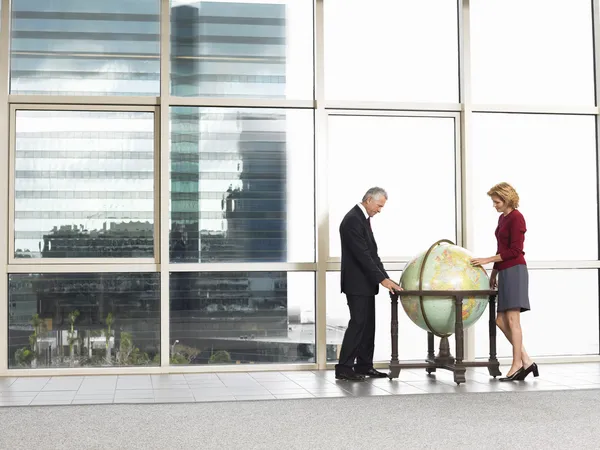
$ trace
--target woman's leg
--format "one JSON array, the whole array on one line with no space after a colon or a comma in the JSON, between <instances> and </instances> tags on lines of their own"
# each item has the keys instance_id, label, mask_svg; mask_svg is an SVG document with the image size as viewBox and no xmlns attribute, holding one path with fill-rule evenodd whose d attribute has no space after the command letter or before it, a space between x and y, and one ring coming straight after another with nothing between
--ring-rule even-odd
<instances>
[{"instance_id":1,"label":"woman's leg","mask_svg":"<svg viewBox=\"0 0 600 450\"><path fill-rule=\"evenodd\" d=\"M505 311L497 313L496 323L507 339L514 347L511 330L508 319ZM521 338L521 362L524 368L529 367L532 363L532 361L522 344L522 332L520 332ZM520 313L520 312L516 310L511 312L517 313L517 318L520 319ZM521 330L520 324L520 320L518 321L519 326L519 330ZM512 370L508 373L512 374ZM506 311L509 313L512 311ZM514 356L514 350L513 352L513 358ZM514 367L514 361L513 364Z\"/></svg>"}]
</instances>

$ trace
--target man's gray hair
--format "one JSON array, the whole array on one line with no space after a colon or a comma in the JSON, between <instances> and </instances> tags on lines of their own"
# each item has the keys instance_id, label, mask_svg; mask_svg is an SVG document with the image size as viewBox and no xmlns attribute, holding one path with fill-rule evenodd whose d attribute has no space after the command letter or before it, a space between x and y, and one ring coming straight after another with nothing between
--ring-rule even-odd
<instances>
[{"instance_id":1,"label":"man's gray hair","mask_svg":"<svg viewBox=\"0 0 600 450\"><path fill-rule=\"evenodd\" d=\"M370 198L377 199L381 197L381 196L385 197L386 200L388 200L388 195L386 191L382 188L378 187L372 187L367 191L363 197L362 201L365 202Z\"/></svg>"}]
</instances>

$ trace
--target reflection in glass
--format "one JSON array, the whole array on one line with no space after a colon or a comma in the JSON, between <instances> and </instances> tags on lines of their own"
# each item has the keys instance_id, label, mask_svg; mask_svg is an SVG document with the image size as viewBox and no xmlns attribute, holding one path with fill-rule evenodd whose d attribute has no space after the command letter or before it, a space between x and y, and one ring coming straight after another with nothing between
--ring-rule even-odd
<instances>
[{"instance_id":1,"label":"reflection in glass","mask_svg":"<svg viewBox=\"0 0 600 450\"><path fill-rule=\"evenodd\" d=\"M186 96L266 98L313 98L313 66L312 1L259 2L255 1L191 1L173 0L171 12L171 94L178 96Z\"/></svg>"},{"instance_id":2,"label":"reflection in glass","mask_svg":"<svg viewBox=\"0 0 600 450\"><path fill-rule=\"evenodd\" d=\"M9 368L40 368L160 365L160 276L154 273L56 274L13 274L9 276Z\"/></svg>"},{"instance_id":3,"label":"reflection in glass","mask_svg":"<svg viewBox=\"0 0 600 450\"><path fill-rule=\"evenodd\" d=\"M598 355L599 306L598 301L598 269L533 269L529 268L529 292L531 311L521 314L520 319L523 332L524 345L527 351L532 356ZM487 358L489 354L488 323L481 319L475 326L476 357ZM498 357L512 357L512 348L502 333L498 331L497 344Z\"/></svg>"},{"instance_id":4,"label":"reflection in glass","mask_svg":"<svg viewBox=\"0 0 600 450\"><path fill-rule=\"evenodd\" d=\"M198 273L170 273L170 328L171 364L278 363L315 362L315 328L314 305L315 293L314 274L303 272L225 272L202 272Z\"/></svg>"},{"instance_id":5,"label":"reflection in glass","mask_svg":"<svg viewBox=\"0 0 600 450\"><path fill-rule=\"evenodd\" d=\"M314 261L314 206L313 112L288 110L177 107L171 109L171 262L257 262Z\"/></svg>"},{"instance_id":6,"label":"reflection in glass","mask_svg":"<svg viewBox=\"0 0 600 450\"><path fill-rule=\"evenodd\" d=\"M502 181L510 182L520 195L520 208L525 218L528 230L525 237L525 257L528 261L587 260L598 260L598 220L596 130L596 121L594 116L528 114L479 114L472 115L472 144L475 151L469 153L469 174L472 203L468 210L473 224L473 251L479 255L493 254L496 248L496 240L494 233L498 220L498 215L486 193L495 183ZM569 214L549 212L548 200L559 210L567 210ZM559 236L570 229L568 240ZM575 199L585 207L573 207ZM548 188L559 184L560 188Z\"/></svg>"},{"instance_id":7,"label":"reflection in glass","mask_svg":"<svg viewBox=\"0 0 600 450\"><path fill-rule=\"evenodd\" d=\"M334 362L338 360L344 335L350 319L350 315L345 294L340 293L340 272L327 272L327 295L326 316L327 332L326 336L327 344L327 361ZM427 353L427 333L415 325L408 317L400 304L398 313L399 329L399 359L404 360L421 360L425 358ZM391 303L389 292L380 286L379 294L375 297L376 317L374 361L389 361L391 357L391 339L390 335L391 313ZM393 281L399 282L402 272L398 271L387 271ZM453 336L449 339L453 355L455 352L455 343ZM436 337L435 342L436 353L439 346L439 338Z\"/></svg>"},{"instance_id":8,"label":"reflection in glass","mask_svg":"<svg viewBox=\"0 0 600 450\"><path fill-rule=\"evenodd\" d=\"M381 257L409 257L423 251L440 239L449 239L456 243L455 178L455 122L452 118L350 116L330 116L328 132L328 189L330 213L329 230L330 256L339 257L341 253L339 233L339 225L344 216L362 197L368 188L379 185L388 191L389 200L382 212L372 220L372 226Z\"/></svg>"},{"instance_id":9,"label":"reflection in glass","mask_svg":"<svg viewBox=\"0 0 600 450\"><path fill-rule=\"evenodd\" d=\"M160 51L159 39L160 29L160 0L105 0L97 2L76 0L46 1L12 0L11 56L11 94L97 95L159 95Z\"/></svg>"},{"instance_id":10,"label":"reflection in glass","mask_svg":"<svg viewBox=\"0 0 600 450\"><path fill-rule=\"evenodd\" d=\"M16 112L15 167L15 258L109 258L154 257L154 113L135 112L30 111L22 110Z\"/></svg>"}]
</instances>

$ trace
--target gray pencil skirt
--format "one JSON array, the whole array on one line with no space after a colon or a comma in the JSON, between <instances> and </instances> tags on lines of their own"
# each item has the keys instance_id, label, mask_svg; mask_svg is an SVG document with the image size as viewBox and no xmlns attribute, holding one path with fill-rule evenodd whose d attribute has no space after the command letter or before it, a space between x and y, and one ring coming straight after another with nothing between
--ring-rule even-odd
<instances>
[{"instance_id":1,"label":"gray pencil skirt","mask_svg":"<svg viewBox=\"0 0 600 450\"><path fill-rule=\"evenodd\" d=\"M521 264L499 271L498 277L498 295L497 312L503 312L509 310L519 310L522 312L529 311L530 307L528 291L529 280L527 266Z\"/></svg>"}]
</instances>

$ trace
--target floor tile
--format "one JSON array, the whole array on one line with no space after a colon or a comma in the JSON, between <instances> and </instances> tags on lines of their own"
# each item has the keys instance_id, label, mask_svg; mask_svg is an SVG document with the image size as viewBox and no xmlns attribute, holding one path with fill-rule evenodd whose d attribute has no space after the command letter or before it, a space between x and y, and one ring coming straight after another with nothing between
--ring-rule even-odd
<instances>
[{"instance_id":1,"label":"floor tile","mask_svg":"<svg viewBox=\"0 0 600 450\"><path fill-rule=\"evenodd\" d=\"M276 397L270 394L264 394L262 395L235 395L235 399L240 401L257 400L274 400L275 398Z\"/></svg>"},{"instance_id":2,"label":"floor tile","mask_svg":"<svg viewBox=\"0 0 600 450\"><path fill-rule=\"evenodd\" d=\"M106 399L99 398L97 399L80 399L76 398L70 403L73 405L87 405L108 404L113 404L113 401L114 402L112 398Z\"/></svg>"},{"instance_id":3,"label":"floor tile","mask_svg":"<svg viewBox=\"0 0 600 450\"><path fill-rule=\"evenodd\" d=\"M154 398L124 398L116 399L116 397L113 403L116 404L149 404L147 403L153 404L155 403Z\"/></svg>"},{"instance_id":4,"label":"floor tile","mask_svg":"<svg viewBox=\"0 0 600 450\"><path fill-rule=\"evenodd\" d=\"M10 391L0 392L0 400L7 399L22 397L34 397L41 391L37 390L33 390L35 391Z\"/></svg>"},{"instance_id":5,"label":"floor tile","mask_svg":"<svg viewBox=\"0 0 600 450\"><path fill-rule=\"evenodd\" d=\"M115 391L115 399L132 398L154 398L154 390L150 389L133 389L129 390L119 390Z\"/></svg>"},{"instance_id":6,"label":"floor tile","mask_svg":"<svg viewBox=\"0 0 600 450\"><path fill-rule=\"evenodd\" d=\"M280 400L293 399L301 399L310 398L314 399L316 397L309 393L297 393L295 394L275 394L275 398Z\"/></svg>"},{"instance_id":7,"label":"floor tile","mask_svg":"<svg viewBox=\"0 0 600 450\"><path fill-rule=\"evenodd\" d=\"M117 390L141 390L152 389L152 382L150 376L119 376L116 387Z\"/></svg>"},{"instance_id":8,"label":"floor tile","mask_svg":"<svg viewBox=\"0 0 600 450\"><path fill-rule=\"evenodd\" d=\"M4 407L17 406L26 406L30 404L33 400L36 397L32 396L25 396L27 397L22 397L6 399L0 399L0 406Z\"/></svg>"},{"instance_id":9,"label":"floor tile","mask_svg":"<svg viewBox=\"0 0 600 450\"><path fill-rule=\"evenodd\" d=\"M18 379L14 377L0 377L0 390L1 392L3 387L8 387L12 384Z\"/></svg>"},{"instance_id":10,"label":"floor tile","mask_svg":"<svg viewBox=\"0 0 600 450\"><path fill-rule=\"evenodd\" d=\"M267 389L271 390L274 389L297 389L302 387L296 383L287 381L287 382L283 381L285 382L264 382L260 384Z\"/></svg>"},{"instance_id":11,"label":"floor tile","mask_svg":"<svg viewBox=\"0 0 600 450\"><path fill-rule=\"evenodd\" d=\"M271 389L267 390L272 394L277 395L283 395L304 394L309 394L311 393L306 390L301 388L297 389Z\"/></svg>"},{"instance_id":12,"label":"floor tile","mask_svg":"<svg viewBox=\"0 0 600 450\"><path fill-rule=\"evenodd\" d=\"M0 378L0 407L25 406L103 404L119 403L140 404L196 402L221 402L256 400L284 400L295 399L390 395L474 394L492 392L536 392L549 390L600 389L600 364L583 364L553 365L540 365L540 377L530 377L524 382L503 383L490 377L486 368L469 368L466 374L467 382L457 386L450 371L440 370L430 377L422 370L402 370L399 378L393 380L368 378L364 382L356 383L336 380L334 371L316 372L300 371L205 374L183 374L69 377L68 376L19 378L12 377ZM503 373L509 368L502 365Z\"/></svg>"},{"instance_id":13,"label":"floor tile","mask_svg":"<svg viewBox=\"0 0 600 450\"><path fill-rule=\"evenodd\" d=\"M45 385L42 390L45 391L69 391L78 390L84 381L84 377L53 377Z\"/></svg>"},{"instance_id":14,"label":"floor tile","mask_svg":"<svg viewBox=\"0 0 600 450\"><path fill-rule=\"evenodd\" d=\"M191 388L192 393L196 398L201 397L207 397L207 398L219 396L233 396L233 394L230 390L226 388L214 389L197 389Z\"/></svg>"},{"instance_id":15,"label":"floor tile","mask_svg":"<svg viewBox=\"0 0 600 450\"><path fill-rule=\"evenodd\" d=\"M236 401L236 398L232 395L228 396L224 396L206 397L196 398L196 402L198 403L207 402L227 402Z\"/></svg>"},{"instance_id":16,"label":"floor tile","mask_svg":"<svg viewBox=\"0 0 600 450\"><path fill-rule=\"evenodd\" d=\"M154 389L154 395L155 399L158 398L188 398L193 399L193 392L188 388L186 389Z\"/></svg>"},{"instance_id":17,"label":"floor tile","mask_svg":"<svg viewBox=\"0 0 600 450\"><path fill-rule=\"evenodd\" d=\"M51 378L19 378L6 388L2 389L5 391L41 391Z\"/></svg>"}]
</instances>

